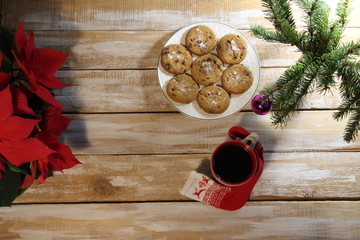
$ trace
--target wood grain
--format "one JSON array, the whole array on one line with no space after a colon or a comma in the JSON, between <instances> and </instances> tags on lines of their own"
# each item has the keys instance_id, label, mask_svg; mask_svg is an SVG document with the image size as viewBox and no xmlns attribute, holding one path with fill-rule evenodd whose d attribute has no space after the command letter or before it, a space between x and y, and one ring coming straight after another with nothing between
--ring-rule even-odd
<instances>
[{"instance_id":1,"label":"wood grain","mask_svg":"<svg viewBox=\"0 0 360 240\"><path fill-rule=\"evenodd\" d=\"M15 201L19 203L92 202L130 202L191 200L178 193L185 183L191 171L197 171L210 176L209 161L212 154L208 154L152 155L79 155L78 159L84 163L61 173L56 173L54 178L48 178L46 184L34 185ZM290 153L264 153L265 169L251 196L251 200L268 200L295 199L299 200L322 199L360 199L360 167L358 163L358 152L292 152Z\"/></svg>"},{"instance_id":2,"label":"wood grain","mask_svg":"<svg viewBox=\"0 0 360 240\"><path fill-rule=\"evenodd\" d=\"M167 40L171 37L174 32L162 31L85 31L87 32L73 31L64 32L62 31L36 31L36 46L40 48L51 48L69 54L69 56L63 67L67 69L152 69L157 68L159 55ZM248 30L243 32L253 44L259 55L261 67L281 67L288 66L294 63L301 55L295 48L284 44L274 43L269 43L251 36ZM360 31L353 31L360 36ZM102 56L100 61L98 56Z\"/></svg>"},{"instance_id":3,"label":"wood grain","mask_svg":"<svg viewBox=\"0 0 360 240\"><path fill-rule=\"evenodd\" d=\"M36 31L35 36L36 46L39 48L52 48L70 55L62 68L67 69L152 69L157 68L159 55L166 42L172 35L174 31L87 31L83 32L79 31ZM254 46L259 56L261 67L287 67L294 64L302 54L294 47L289 45L277 43L270 43L259 39L255 37L247 30L242 32ZM360 37L360 28L350 28L345 32L343 41L347 41L354 40Z\"/></svg>"},{"instance_id":4,"label":"wood grain","mask_svg":"<svg viewBox=\"0 0 360 240\"><path fill-rule=\"evenodd\" d=\"M178 113L110 114L85 114L69 115L75 119L70 125L63 137L65 143L72 147L74 152L78 154L133 154L178 153L210 153L220 143L226 139L228 130L231 126L241 125L250 131L257 131L267 151L314 151L318 150L331 151L358 151L360 146L359 138L356 142L347 143L342 140L342 134L346 121L338 122L332 119L333 111L306 111L293 116L291 121L286 128L276 129L272 126L268 115L264 116L259 116L251 112L242 112L224 119L205 121L191 118Z\"/></svg>"},{"instance_id":5,"label":"wood grain","mask_svg":"<svg viewBox=\"0 0 360 240\"><path fill-rule=\"evenodd\" d=\"M5 239L125 239L168 239L175 240L192 239L196 240L207 239L306 239L358 239L360 235L360 220L358 216L360 209L358 202L348 201L329 201L317 202L310 201L306 202L249 202L241 209L234 212L222 211L200 203L147 203L139 204L135 203L121 204L50 204L15 206L11 208L0 208L0 238Z\"/></svg>"},{"instance_id":6,"label":"wood grain","mask_svg":"<svg viewBox=\"0 0 360 240\"><path fill-rule=\"evenodd\" d=\"M123 0L103 0L94 2L86 0L80 0L76 1L71 4L61 0L54 0L50 1L46 0L35 1L29 0L3 0L3 24L11 28L16 29L18 23L24 18L27 23L26 29L41 30L69 30L73 31L106 30L175 30L185 25L201 21L217 21L226 23L241 29L248 29L250 25L258 23L267 27L273 27L264 17L263 9L261 5L261 1L243 0L224 0L220 2L216 0L179 1L155 0L149 0L145 2L140 0L125 1ZM358 1L353 1L351 16L347 27L359 27L360 17L360 10ZM294 16L299 26L302 25L302 11L294 4ZM334 11L337 1L331 0L324 0L333 9L332 16L335 21ZM27 7L19 7L20 2Z\"/></svg>"},{"instance_id":7,"label":"wood grain","mask_svg":"<svg viewBox=\"0 0 360 240\"><path fill-rule=\"evenodd\" d=\"M64 112L81 113L105 113L109 112L113 113L130 112L175 112L177 111L166 99L159 86L156 70L111 70L107 71L99 70L83 70L79 71L70 70L57 72L57 77L68 86L60 90L55 91L56 97L65 107ZM325 94L317 92L309 94L305 99L303 104L300 109L333 109L339 107L341 100L338 90L334 88ZM286 68L263 68L261 72L261 81L258 89L262 89L267 84L274 84ZM243 110L251 110L249 103Z\"/></svg>"}]
</instances>

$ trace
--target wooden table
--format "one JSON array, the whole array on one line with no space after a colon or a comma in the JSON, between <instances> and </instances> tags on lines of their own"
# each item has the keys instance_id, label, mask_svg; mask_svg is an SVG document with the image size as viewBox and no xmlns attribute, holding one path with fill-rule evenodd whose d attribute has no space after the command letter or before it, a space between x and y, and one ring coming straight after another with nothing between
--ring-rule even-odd
<instances>
[{"instance_id":1,"label":"wooden table","mask_svg":"<svg viewBox=\"0 0 360 240\"><path fill-rule=\"evenodd\" d=\"M271 124L269 115L259 116L253 113L248 105L242 112L221 120L197 120L183 115L170 105L159 88L156 69L159 54L165 42L178 29L188 24L206 20L222 22L237 28L248 37L258 51L262 67L260 88L267 83L275 82L282 72L299 58L300 53L290 46L262 41L252 36L249 31L250 25L256 23L273 28L264 17L260 0L209 0L205 1L131 0L68 1L62 0L1 0L1 25L15 30L22 19L26 22L25 29L34 31L38 48L49 47L69 54L66 64L57 75L68 87L56 93L58 99L65 107L65 113L75 119L63 136L64 142L70 145L78 158L84 164L57 174L42 185L34 185L9 208L0 208L0 239L297 239L360 239L360 139L349 144L341 140L346 121L337 122L331 117L341 100L336 89L326 95L310 94L301 110L284 129L275 129ZM259 133L265 148L265 166L263 174L254 189L250 199L242 209L233 212L220 210L184 197L179 192L191 171L196 169L209 157L216 146L224 141L229 127L238 125ZM356 0L343 40L359 39L360 35L360 3ZM327 0L333 10L336 6L335 1Z\"/></svg>"}]
</instances>

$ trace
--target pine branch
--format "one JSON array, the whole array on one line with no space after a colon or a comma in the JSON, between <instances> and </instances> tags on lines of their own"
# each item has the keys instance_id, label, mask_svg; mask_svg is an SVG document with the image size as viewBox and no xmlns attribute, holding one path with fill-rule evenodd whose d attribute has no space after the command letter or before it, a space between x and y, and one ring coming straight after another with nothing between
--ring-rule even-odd
<instances>
[{"instance_id":1,"label":"pine branch","mask_svg":"<svg viewBox=\"0 0 360 240\"><path fill-rule=\"evenodd\" d=\"M347 123L343 137L345 141L349 142L354 140L357 136L360 128L360 121L359 123L360 115L360 104L358 104L356 109L353 110L351 114L350 118Z\"/></svg>"},{"instance_id":2,"label":"pine branch","mask_svg":"<svg viewBox=\"0 0 360 240\"><path fill-rule=\"evenodd\" d=\"M306 31L297 31L292 14L289 0L262 0L265 9L266 18L273 23L275 31L270 31L259 25L255 25L251 26L251 30L255 36L271 42L277 42L294 45L303 53L303 56L292 66L285 71L274 86L267 86L260 92L271 97L273 101L273 106L272 117L273 124L283 126L290 120L290 115L300 107L303 101L303 97L315 90L319 90L320 92L327 91L332 87L337 86L337 80L340 80L339 88L342 102L334 116L335 120L341 120L345 117L350 116L345 129L344 138L345 142L354 141L359 131L360 119L360 64L359 60L360 52L360 41L352 42L344 44L340 44L349 13L349 5L350 0L340 0L336 9L337 19L330 23L329 16L330 8L321 0L295 0L296 4L305 12L304 19L307 27Z\"/></svg>"},{"instance_id":3,"label":"pine branch","mask_svg":"<svg viewBox=\"0 0 360 240\"><path fill-rule=\"evenodd\" d=\"M271 118L274 125L285 126L290 119L290 114L298 109L301 105L304 97L311 91L311 87L315 78L316 78L318 69L320 66L318 62L313 55L307 54L302 57L296 64L286 70L282 76L278 80L276 87L277 91L272 94L273 104L273 108L274 110Z\"/></svg>"},{"instance_id":4,"label":"pine branch","mask_svg":"<svg viewBox=\"0 0 360 240\"><path fill-rule=\"evenodd\" d=\"M255 36L264 40L271 42L278 42L287 44L289 43L287 38L282 34L276 31L269 31L265 28L259 25L256 24L251 26L252 32L254 35Z\"/></svg>"},{"instance_id":5,"label":"pine branch","mask_svg":"<svg viewBox=\"0 0 360 240\"><path fill-rule=\"evenodd\" d=\"M349 15L350 11L350 6L349 8L350 0L343 0L338 3L336 11L336 15L337 15L339 19L335 22L339 23L344 29L348 21L347 19Z\"/></svg>"},{"instance_id":6,"label":"pine branch","mask_svg":"<svg viewBox=\"0 0 360 240\"><path fill-rule=\"evenodd\" d=\"M262 0L263 5L267 10L263 11L265 12L265 18L272 22L276 30L282 32L282 23L287 22L290 26L295 27L295 21L293 17L289 0L279 0L275 1L271 0Z\"/></svg>"},{"instance_id":7,"label":"pine branch","mask_svg":"<svg viewBox=\"0 0 360 240\"><path fill-rule=\"evenodd\" d=\"M251 27L253 31L256 36L262 36L263 40L275 41L296 46L301 50L302 50L301 42L303 37L304 37L302 33L299 33L296 29L295 21L292 14L290 2L289 0L279 0L275 1L271 0L263 0L263 6L269 10L265 10L265 18L272 22L274 26L276 31L272 32L266 30L258 25L254 25Z\"/></svg>"},{"instance_id":8,"label":"pine branch","mask_svg":"<svg viewBox=\"0 0 360 240\"><path fill-rule=\"evenodd\" d=\"M338 16L338 19L337 19L328 25L330 25L327 40L328 38L328 42L326 44L328 50L330 49L336 48L339 44L345 29L345 25L348 23L347 19L350 12L349 5L350 0L343 0L338 3L336 11L336 15Z\"/></svg>"},{"instance_id":9,"label":"pine branch","mask_svg":"<svg viewBox=\"0 0 360 240\"><path fill-rule=\"evenodd\" d=\"M305 47L304 51L310 51L313 49L313 45L315 32L313 21L314 7L315 9L316 3L319 1L298 0L297 2L300 8L302 8L306 15L304 19L307 21L307 28L308 32L307 37L305 40L306 44L305 43L306 49Z\"/></svg>"},{"instance_id":10,"label":"pine branch","mask_svg":"<svg viewBox=\"0 0 360 240\"><path fill-rule=\"evenodd\" d=\"M325 92L335 85L336 83L335 79L337 72L342 71L339 66L343 66L345 60L346 61L345 65L356 68L357 62L352 62L348 60L349 56L354 55L359 55L360 51L360 47L359 43L350 42L350 43L340 45L340 46L329 53L322 56L321 65L319 69L318 76L318 88L321 92Z\"/></svg>"},{"instance_id":11,"label":"pine branch","mask_svg":"<svg viewBox=\"0 0 360 240\"><path fill-rule=\"evenodd\" d=\"M346 117L351 114L352 111L356 110L357 107L358 109L359 104L359 100L360 100L359 96L358 96L351 99L345 99L339 107L338 110L333 116L337 121L342 120Z\"/></svg>"},{"instance_id":12,"label":"pine branch","mask_svg":"<svg viewBox=\"0 0 360 240\"><path fill-rule=\"evenodd\" d=\"M351 60L347 60L340 62L338 68L338 75L341 80L340 88L339 86L341 96L345 99L350 99L355 96L360 96L360 70L358 66L358 62L354 64Z\"/></svg>"},{"instance_id":13,"label":"pine branch","mask_svg":"<svg viewBox=\"0 0 360 240\"><path fill-rule=\"evenodd\" d=\"M333 115L334 119L338 120L342 120L350 114L350 117L345 128L345 132L343 137L346 142L354 141L359 131L360 125L360 62L353 59L352 55L360 56L360 42L356 43L350 42L337 49L338 51L337 74L341 81L339 89L342 99L342 103L339 107L337 112Z\"/></svg>"}]
</instances>

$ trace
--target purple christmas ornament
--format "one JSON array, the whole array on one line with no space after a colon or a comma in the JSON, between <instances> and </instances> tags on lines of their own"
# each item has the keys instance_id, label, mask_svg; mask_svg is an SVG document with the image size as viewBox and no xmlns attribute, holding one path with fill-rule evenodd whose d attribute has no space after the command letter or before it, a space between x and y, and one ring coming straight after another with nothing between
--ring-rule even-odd
<instances>
[{"instance_id":1,"label":"purple christmas ornament","mask_svg":"<svg viewBox=\"0 0 360 240\"><path fill-rule=\"evenodd\" d=\"M269 96L262 94L258 94L252 99L251 104L252 111L259 115L264 115L270 112L272 108L272 102Z\"/></svg>"}]
</instances>

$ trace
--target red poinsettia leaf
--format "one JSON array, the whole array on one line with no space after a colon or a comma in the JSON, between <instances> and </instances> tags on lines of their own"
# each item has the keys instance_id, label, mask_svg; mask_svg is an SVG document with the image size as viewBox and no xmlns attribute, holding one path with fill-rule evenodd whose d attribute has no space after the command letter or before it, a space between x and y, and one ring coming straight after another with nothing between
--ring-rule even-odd
<instances>
[{"instance_id":1,"label":"red poinsettia leaf","mask_svg":"<svg viewBox=\"0 0 360 240\"><path fill-rule=\"evenodd\" d=\"M40 173L40 174L36 180L36 184L40 184L44 183L47 178L49 175L48 160L46 159L41 159L37 161L38 170Z\"/></svg>"},{"instance_id":2,"label":"red poinsettia leaf","mask_svg":"<svg viewBox=\"0 0 360 240\"><path fill-rule=\"evenodd\" d=\"M61 171L64 169L68 169L78 164L83 164L75 158L71 150L67 145L63 144L58 144L57 149L53 149L57 152L52 154L48 157L50 168L53 171Z\"/></svg>"},{"instance_id":3,"label":"red poinsettia leaf","mask_svg":"<svg viewBox=\"0 0 360 240\"><path fill-rule=\"evenodd\" d=\"M46 177L47 179L48 173L47 175L45 171L43 172L41 172L40 176L36 179L35 183L37 184L41 184L45 183Z\"/></svg>"},{"instance_id":4,"label":"red poinsettia leaf","mask_svg":"<svg viewBox=\"0 0 360 240\"><path fill-rule=\"evenodd\" d=\"M6 73L0 72L0 90L4 89L9 83L11 79L11 75Z\"/></svg>"},{"instance_id":5,"label":"red poinsettia leaf","mask_svg":"<svg viewBox=\"0 0 360 240\"><path fill-rule=\"evenodd\" d=\"M18 87L21 91L26 97L28 99L30 99L33 95L33 94L27 87L23 85L19 85Z\"/></svg>"},{"instance_id":6,"label":"red poinsettia leaf","mask_svg":"<svg viewBox=\"0 0 360 240\"><path fill-rule=\"evenodd\" d=\"M55 98L48 89L41 85L37 83L36 82L33 77L33 74L30 74L28 81L29 79L30 90L35 94L46 102L52 105L61 109L63 108L63 107Z\"/></svg>"},{"instance_id":7,"label":"red poinsettia leaf","mask_svg":"<svg viewBox=\"0 0 360 240\"><path fill-rule=\"evenodd\" d=\"M16 56L14 53L15 61L16 59L17 63L19 68L27 77L29 82L30 87L30 91L32 92L42 99L46 102L60 108L64 108L63 107L55 98L51 93L50 90L40 84L39 84L36 82L34 74L30 71L28 71Z\"/></svg>"},{"instance_id":8,"label":"red poinsettia leaf","mask_svg":"<svg viewBox=\"0 0 360 240\"><path fill-rule=\"evenodd\" d=\"M2 171L3 172L7 171L6 170L6 164L3 158L0 156L0 180L1 178Z\"/></svg>"},{"instance_id":9,"label":"red poinsettia leaf","mask_svg":"<svg viewBox=\"0 0 360 240\"><path fill-rule=\"evenodd\" d=\"M59 140L58 139L58 138L61 134L68 126L72 120L72 119L66 117L62 115L61 114L61 109L55 108L57 107L50 106L47 110L45 114L44 119L45 124L41 126L42 132L40 133L38 138L44 142L50 147L52 147L52 144L57 144Z\"/></svg>"},{"instance_id":10,"label":"red poinsettia leaf","mask_svg":"<svg viewBox=\"0 0 360 240\"><path fill-rule=\"evenodd\" d=\"M59 80L56 76L52 75L45 75L42 73L37 72L36 75L36 81L44 85L49 88L53 89L57 89L62 88L67 86Z\"/></svg>"},{"instance_id":11,"label":"red poinsettia leaf","mask_svg":"<svg viewBox=\"0 0 360 240\"><path fill-rule=\"evenodd\" d=\"M28 103L28 99L26 95L17 87L12 87L11 90L13 97L13 105L15 114L19 114L34 115L35 117L36 113L29 107Z\"/></svg>"},{"instance_id":12,"label":"red poinsettia leaf","mask_svg":"<svg viewBox=\"0 0 360 240\"><path fill-rule=\"evenodd\" d=\"M31 62L32 62L31 71L34 73L36 81L40 83L49 88L56 89L65 87L66 85L62 83L59 79L54 76L55 72L63 65L68 55L58 51L48 48L42 49L44 50L39 49L35 49L33 52Z\"/></svg>"},{"instance_id":13,"label":"red poinsettia leaf","mask_svg":"<svg viewBox=\"0 0 360 240\"><path fill-rule=\"evenodd\" d=\"M45 132L45 134L43 130L42 130L40 134L38 135L38 139L40 140L49 147L52 148L54 147L54 144L58 144L59 140L59 136L50 131L51 132Z\"/></svg>"},{"instance_id":14,"label":"red poinsettia leaf","mask_svg":"<svg viewBox=\"0 0 360 240\"><path fill-rule=\"evenodd\" d=\"M12 115L13 114L13 110L12 99L10 88L8 85L6 88L0 91L0 121ZM1 128L3 128L2 125Z\"/></svg>"},{"instance_id":15,"label":"red poinsettia leaf","mask_svg":"<svg viewBox=\"0 0 360 240\"><path fill-rule=\"evenodd\" d=\"M33 130L35 126L40 120L36 119L27 119L17 116L11 116L7 118L0 121L1 128L0 129L0 140L5 139L10 141L14 141L24 139L28 137Z\"/></svg>"},{"instance_id":16,"label":"red poinsettia leaf","mask_svg":"<svg viewBox=\"0 0 360 240\"><path fill-rule=\"evenodd\" d=\"M36 166L34 162L30 164L30 168L31 174L25 176L25 177L20 188L21 189L23 189L31 186L33 183L35 179L36 175Z\"/></svg>"},{"instance_id":17,"label":"red poinsettia leaf","mask_svg":"<svg viewBox=\"0 0 360 240\"><path fill-rule=\"evenodd\" d=\"M23 60L25 57L25 48L24 50L27 40L27 38L24 32L23 31L24 21L22 21L19 26L15 34L15 42L17 50L20 55L20 56Z\"/></svg>"},{"instance_id":18,"label":"red poinsettia leaf","mask_svg":"<svg viewBox=\"0 0 360 240\"><path fill-rule=\"evenodd\" d=\"M34 161L42 158L46 158L46 157L51 154L55 152L50 149L43 143L39 140L35 138L28 138L23 140L17 141L8 141L0 142L0 154L6 158L9 162L15 166L19 166L25 163Z\"/></svg>"},{"instance_id":19,"label":"red poinsettia leaf","mask_svg":"<svg viewBox=\"0 0 360 240\"><path fill-rule=\"evenodd\" d=\"M28 76L30 71L33 73L36 81L49 88L55 89L56 88L61 88L66 86L60 80L54 76L55 72L63 65L68 55L58 51L49 48L41 49L35 47L34 33L30 31L27 37L23 30L24 22L21 23L15 35L15 40L16 44L20 57L20 61L17 59L18 64L21 62L23 66L19 68Z\"/></svg>"},{"instance_id":20,"label":"red poinsettia leaf","mask_svg":"<svg viewBox=\"0 0 360 240\"><path fill-rule=\"evenodd\" d=\"M21 72L23 72L25 76L26 75L28 78L30 74L29 72L18 58L15 53L16 52L12 51L14 57Z\"/></svg>"},{"instance_id":21,"label":"red poinsettia leaf","mask_svg":"<svg viewBox=\"0 0 360 240\"><path fill-rule=\"evenodd\" d=\"M28 37L24 47L25 52L25 56L22 56L21 60L25 63L25 67L30 70L31 70L35 62L33 60L33 56L37 48L35 46L35 39L34 34L31 30L29 33L28 31Z\"/></svg>"}]
</instances>

